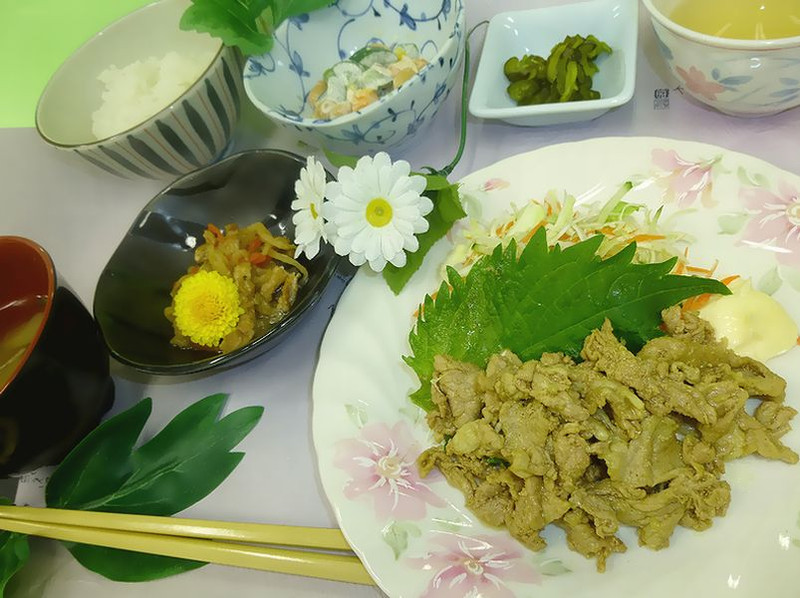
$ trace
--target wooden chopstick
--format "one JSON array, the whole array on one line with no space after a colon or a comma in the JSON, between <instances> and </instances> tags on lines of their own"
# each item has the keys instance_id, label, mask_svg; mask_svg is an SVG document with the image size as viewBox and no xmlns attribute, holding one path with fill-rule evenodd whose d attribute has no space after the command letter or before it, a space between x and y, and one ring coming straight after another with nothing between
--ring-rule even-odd
<instances>
[{"instance_id":1,"label":"wooden chopstick","mask_svg":"<svg viewBox=\"0 0 800 598\"><path fill-rule=\"evenodd\" d=\"M368 585L375 583L358 558L354 555L336 554L230 543L230 534L221 534L226 541L166 534L53 522L41 519L64 518L79 522L81 516L85 516L95 524L100 520L94 515L112 515L113 522L119 525L119 519L144 517L132 515L52 510L59 512L43 514L51 510L25 507L3 507L0 516L0 529L54 539L219 564ZM201 522L219 530L218 526L238 525L259 527L266 524L229 524L221 522ZM293 531L282 537L302 536L308 528L288 528ZM25 511L32 511L37 520L26 519L22 516ZM154 525L162 525L169 530L167 523L155 521ZM149 519L162 520L171 518L153 517ZM284 528L289 526L266 526Z\"/></svg>"},{"instance_id":2,"label":"wooden chopstick","mask_svg":"<svg viewBox=\"0 0 800 598\"><path fill-rule=\"evenodd\" d=\"M47 508L8 506L0 506L0 519L11 519L50 524L59 524L115 530L140 532L217 540L301 547L353 552L339 529L300 527L267 524L214 521L167 517Z\"/></svg>"}]
</instances>

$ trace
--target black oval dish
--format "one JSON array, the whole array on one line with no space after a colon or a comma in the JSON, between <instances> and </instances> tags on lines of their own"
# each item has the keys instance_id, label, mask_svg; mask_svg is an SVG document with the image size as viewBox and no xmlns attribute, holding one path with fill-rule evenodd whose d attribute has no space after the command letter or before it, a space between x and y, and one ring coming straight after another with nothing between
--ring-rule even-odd
<instances>
[{"instance_id":1,"label":"black oval dish","mask_svg":"<svg viewBox=\"0 0 800 598\"><path fill-rule=\"evenodd\" d=\"M174 347L170 343L173 333L172 326L162 312L171 302L170 291L174 282L194 263L194 247L203 242L202 233L210 222L221 227L232 222L243 227L261 220L273 234L294 238L291 204L295 197L294 184L306 160L300 156L279 150L253 150L240 153L182 177L151 200L138 216L100 275L94 297L94 314L112 356L121 362L143 372L164 375L190 374L244 362L273 348L318 300L335 272L339 259L329 244L323 244L314 260L301 260L308 269L310 277L300 289L290 314L272 329L238 350L223 355Z\"/></svg>"}]
</instances>

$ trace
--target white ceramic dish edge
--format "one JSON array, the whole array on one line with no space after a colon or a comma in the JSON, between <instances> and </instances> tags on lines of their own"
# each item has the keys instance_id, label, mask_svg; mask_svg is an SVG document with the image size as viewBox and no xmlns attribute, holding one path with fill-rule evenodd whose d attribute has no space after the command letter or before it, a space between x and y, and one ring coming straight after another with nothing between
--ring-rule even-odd
<instances>
[{"instance_id":1,"label":"white ceramic dish edge","mask_svg":"<svg viewBox=\"0 0 800 598\"><path fill-rule=\"evenodd\" d=\"M469 101L469 112L479 118L504 121L518 126L539 126L561 124L594 119L632 99L635 87L638 34L638 0L595 0L591 1L520 11L501 12L491 19ZM547 56L552 46L565 36L577 33L585 35L592 33L613 47L616 56L601 58L600 65L616 66L613 76L622 80L615 82L601 72L595 75L595 88L608 94L607 87L617 87L613 94L594 100L530 106L516 106L505 94L506 80L502 73L502 65L510 56L531 53ZM516 35L510 41L501 29L516 20L545 32L541 41L527 42ZM603 20L602 16L609 14L612 18Z\"/></svg>"}]
</instances>

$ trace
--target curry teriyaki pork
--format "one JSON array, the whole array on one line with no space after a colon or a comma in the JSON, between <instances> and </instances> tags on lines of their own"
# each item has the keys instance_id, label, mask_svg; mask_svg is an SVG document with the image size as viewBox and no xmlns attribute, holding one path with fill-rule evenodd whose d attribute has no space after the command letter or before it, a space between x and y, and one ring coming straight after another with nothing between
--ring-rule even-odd
<instances>
[{"instance_id":1,"label":"curry teriyaki pork","mask_svg":"<svg viewBox=\"0 0 800 598\"><path fill-rule=\"evenodd\" d=\"M784 404L786 382L758 361L737 355L715 340L709 325L698 318L672 307L663 313L667 335L650 341L634 355L615 336L608 322L585 338L580 363L554 352L524 363L508 351L493 356L485 369L437 356L431 392L436 408L428 414L428 422L440 444L421 454L418 463L423 476L436 466L465 495L467 506L486 524L506 527L513 536L535 551L546 546L540 532L551 522L565 530L569 548L596 560L598 571L604 571L608 556L627 549L616 533L621 525L637 527L639 544L654 549L666 548L677 525L701 531L711 526L713 517L725 515L730 499L730 486L722 478L726 461L753 454L794 464L799 456L780 441L797 411ZM751 397L759 405L753 410L744 408Z\"/></svg>"}]
</instances>

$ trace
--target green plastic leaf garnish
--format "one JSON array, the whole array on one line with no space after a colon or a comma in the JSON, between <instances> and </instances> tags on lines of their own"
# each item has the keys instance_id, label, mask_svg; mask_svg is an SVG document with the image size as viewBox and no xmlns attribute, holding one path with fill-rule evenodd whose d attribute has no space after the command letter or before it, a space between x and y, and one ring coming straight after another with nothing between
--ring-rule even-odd
<instances>
[{"instance_id":1,"label":"green plastic leaf garnish","mask_svg":"<svg viewBox=\"0 0 800 598\"><path fill-rule=\"evenodd\" d=\"M263 407L249 407L237 410L220 419L220 415L227 398L225 394L215 394L201 400L182 411L160 432L139 447L134 449L152 409L152 402L149 398L101 424L71 452L53 474L46 488L47 507L166 516L182 511L206 496L227 478L243 458L243 453L231 452L253 429L262 416ZM157 579L202 566L199 562L71 543L64 543L75 558L89 569L115 581L144 581Z\"/></svg>"},{"instance_id":2,"label":"green plastic leaf garnish","mask_svg":"<svg viewBox=\"0 0 800 598\"><path fill-rule=\"evenodd\" d=\"M542 353L559 351L574 357L578 356L586 336L607 318L630 349L636 352L646 341L661 335L661 311L686 299L703 293L730 294L730 290L718 280L669 274L676 262L675 258L655 264L632 264L636 246L632 243L612 257L602 260L595 254L604 236L599 235L562 250L558 245L548 249L545 228L539 228L518 258L516 244L512 241L505 249L499 245L492 254L481 258L463 279L453 268L448 269L448 281L442 283L435 298L426 295L415 327L408 336L412 353L403 359L417 374L422 386L411 395L411 400L426 411L433 408L430 391L434 355L443 354L484 368L490 356L507 348L524 360L537 359Z\"/></svg>"},{"instance_id":3,"label":"green plastic leaf garnish","mask_svg":"<svg viewBox=\"0 0 800 598\"><path fill-rule=\"evenodd\" d=\"M444 176L436 175L425 175L428 182L424 195L430 198L433 203L433 209L426 217L430 226L427 231L416 236L420 246L414 253L408 253L406 264L402 267L397 267L391 264L387 264L383 271L383 276L388 285L395 294L399 293L411 277L421 266L426 255L435 243L447 234L455 221L466 216L459 198L458 185L451 185Z\"/></svg>"},{"instance_id":4,"label":"green plastic leaf garnish","mask_svg":"<svg viewBox=\"0 0 800 598\"><path fill-rule=\"evenodd\" d=\"M453 186L449 181L446 176L439 174L427 174L423 175L426 179L426 191L438 191Z\"/></svg>"},{"instance_id":5,"label":"green plastic leaf garnish","mask_svg":"<svg viewBox=\"0 0 800 598\"><path fill-rule=\"evenodd\" d=\"M0 597L2 597L6 586L10 580L25 564L29 558L30 552L27 536L23 534L5 531L0 532ZM5 505L9 505L14 504L9 500L0 496L0 504Z\"/></svg>"},{"instance_id":6,"label":"green plastic leaf garnish","mask_svg":"<svg viewBox=\"0 0 800 598\"><path fill-rule=\"evenodd\" d=\"M391 290L396 294L402 290L412 276L422 265L424 258L435 243L448 233L454 222L466 216L460 200L457 184L451 184L447 177L440 172L433 172L429 174L413 173L426 178L426 187L423 194L433 201L433 210L426 216L429 226L427 231L416 236L420 246L417 251L408 253L406 264L400 268L388 263L383 271L383 276ZM359 158L325 150L325 156L333 166L340 168L344 166L354 168Z\"/></svg>"},{"instance_id":7,"label":"green plastic leaf garnish","mask_svg":"<svg viewBox=\"0 0 800 598\"><path fill-rule=\"evenodd\" d=\"M329 162L336 168L340 168L344 166L355 168L356 165L359 158L358 156L352 156L339 153L325 149L324 153Z\"/></svg>"},{"instance_id":8,"label":"green plastic leaf garnish","mask_svg":"<svg viewBox=\"0 0 800 598\"><path fill-rule=\"evenodd\" d=\"M182 16L179 27L183 30L192 30L209 34L222 40L225 45L238 47L245 55L258 55L271 51L274 31L284 20L322 8L331 4L331 0L192 0L192 4L186 10Z\"/></svg>"},{"instance_id":9,"label":"green plastic leaf garnish","mask_svg":"<svg viewBox=\"0 0 800 598\"><path fill-rule=\"evenodd\" d=\"M161 579L194 570L203 567L206 563L188 560L97 546L67 542L62 542L76 560L85 568L115 582L143 582Z\"/></svg>"}]
</instances>

